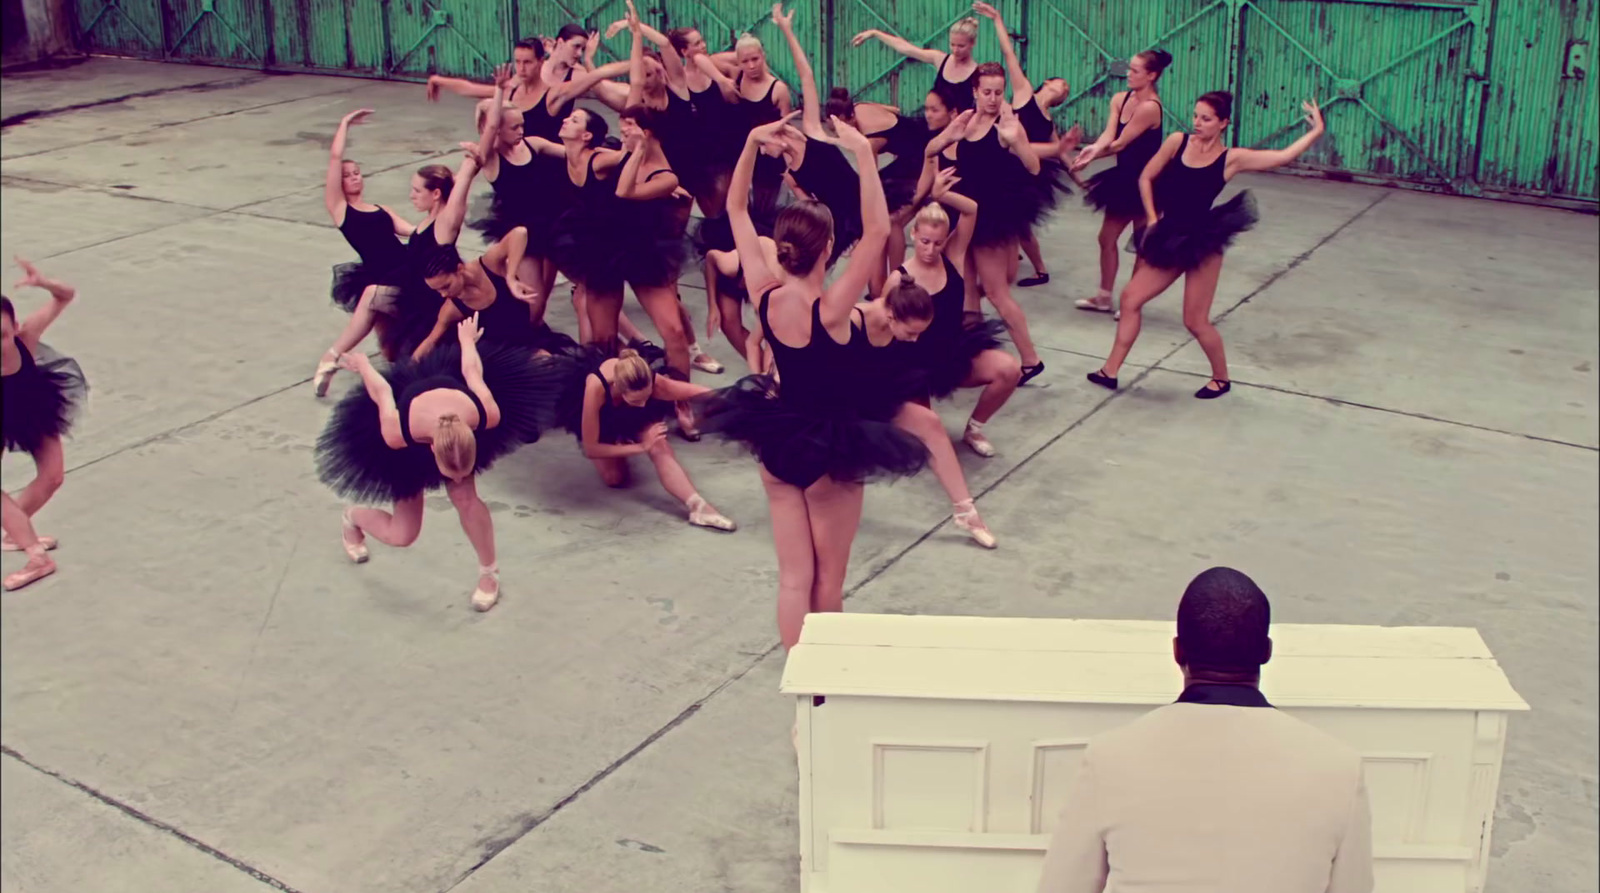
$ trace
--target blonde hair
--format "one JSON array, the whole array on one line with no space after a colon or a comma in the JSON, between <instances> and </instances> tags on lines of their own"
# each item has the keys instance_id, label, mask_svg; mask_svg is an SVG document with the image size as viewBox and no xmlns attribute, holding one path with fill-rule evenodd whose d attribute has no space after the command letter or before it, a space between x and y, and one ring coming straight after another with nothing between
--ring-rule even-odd
<instances>
[{"instance_id":1,"label":"blonde hair","mask_svg":"<svg viewBox=\"0 0 1600 893\"><path fill-rule=\"evenodd\" d=\"M635 349L626 348L619 351L614 372L616 382L624 393L634 393L654 386L654 374L649 365Z\"/></svg>"},{"instance_id":2,"label":"blonde hair","mask_svg":"<svg viewBox=\"0 0 1600 893\"><path fill-rule=\"evenodd\" d=\"M480 134L486 122L493 100L491 98L478 101L475 112L475 128ZM507 112L521 118L522 110L512 102L506 99L502 106L502 127L506 121Z\"/></svg>"},{"instance_id":3,"label":"blonde hair","mask_svg":"<svg viewBox=\"0 0 1600 893\"><path fill-rule=\"evenodd\" d=\"M954 35L959 34L975 41L979 30L979 24L976 18L970 16L960 20L950 27L950 34Z\"/></svg>"},{"instance_id":4,"label":"blonde hair","mask_svg":"<svg viewBox=\"0 0 1600 893\"><path fill-rule=\"evenodd\" d=\"M463 477L475 471L476 456L476 442L474 433L456 413L448 413L440 416L432 441L432 451L441 470L451 477Z\"/></svg>"},{"instance_id":5,"label":"blonde hair","mask_svg":"<svg viewBox=\"0 0 1600 893\"><path fill-rule=\"evenodd\" d=\"M735 53L747 49L755 49L764 52L764 46L760 39L750 32L745 32L740 35L735 44Z\"/></svg>"},{"instance_id":6,"label":"blonde hair","mask_svg":"<svg viewBox=\"0 0 1600 893\"><path fill-rule=\"evenodd\" d=\"M938 202L929 202L918 211L913 220L913 232L919 227L925 225L932 227L941 227L948 232L951 224L948 214Z\"/></svg>"}]
</instances>

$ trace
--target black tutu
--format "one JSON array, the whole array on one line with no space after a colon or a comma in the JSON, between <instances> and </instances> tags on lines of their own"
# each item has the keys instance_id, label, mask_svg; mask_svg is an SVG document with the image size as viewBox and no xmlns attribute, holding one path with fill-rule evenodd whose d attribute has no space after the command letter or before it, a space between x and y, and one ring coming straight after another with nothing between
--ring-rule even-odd
<instances>
[{"instance_id":1,"label":"black tutu","mask_svg":"<svg viewBox=\"0 0 1600 893\"><path fill-rule=\"evenodd\" d=\"M316 463L320 480L342 497L357 502L381 504L406 499L443 486L445 482L430 448L425 445L391 449L383 438L378 411L362 383L355 386L336 405L316 446ZM476 473L487 471L497 459L538 438L541 430L555 426L563 379L549 357L531 357L525 350L508 346L479 346L485 382L502 414L498 426L476 432ZM382 373L397 397L413 382L440 375L460 380L460 347L453 344L435 349L419 362L403 360Z\"/></svg>"},{"instance_id":2,"label":"black tutu","mask_svg":"<svg viewBox=\"0 0 1600 893\"><path fill-rule=\"evenodd\" d=\"M419 278L413 277L409 284L400 286L376 317L374 327L380 347L386 356L407 356L424 341L436 325L443 299L437 292L430 288Z\"/></svg>"},{"instance_id":3,"label":"black tutu","mask_svg":"<svg viewBox=\"0 0 1600 893\"><path fill-rule=\"evenodd\" d=\"M24 354L23 364L18 371L3 378L3 438L5 450L33 453L49 438L67 436L79 410L86 401L88 389L86 377L76 361L55 351L43 343L38 344L31 354L19 340L18 347Z\"/></svg>"},{"instance_id":4,"label":"black tutu","mask_svg":"<svg viewBox=\"0 0 1600 893\"><path fill-rule=\"evenodd\" d=\"M524 254L529 257L548 257L554 233L554 222L552 215L536 213L533 208L513 208L496 193L486 201L480 196L473 199L475 220L467 226L481 234L483 243L488 246L497 243L516 227L523 226L527 233L527 247Z\"/></svg>"},{"instance_id":5,"label":"black tutu","mask_svg":"<svg viewBox=\"0 0 1600 893\"><path fill-rule=\"evenodd\" d=\"M1164 217L1148 230L1139 248L1139 257L1146 263L1159 269L1189 271L1194 269L1211 256L1224 252L1238 234L1252 228L1258 219L1255 202L1249 191L1245 189L1227 201L1193 217Z\"/></svg>"},{"instance_id":6,"label":"black tutu","mask_svg":"<svg viewBox=\"0 0 1600 893\"><path fill-rule=\"evenodd\" d=\"M693 400L700 432L713 434L746 447L773 476L796 487L805 488L826 476L845 483L914 475L924 468L929 458L925 445L915 436L894 426L888 419L846 410L828 414L802 412L781 400L776 393L778 386L769 375L748 376L729 387L706 394Z\"/></svg>"},{"instance_id":7,"label":"black tutu","mask_svg":"<svg viewBox=\"0 0 1600 893\"><path fill-rule=\"evenodd\" d=\"M690 242L686 233L692 201L662 199L644 202L630 202L622 207L618 229L625 244L620 260L625 281L635 288L658 288L675 284L690 259Z\"/></svg>"},{"instance_id":8,"label":"black tutu","mask_svg":"<svg viewBox=\"0 0 1600 893\"><path fill-rule=\"evenodd\" d=\"M330 295L333 302L346 312L354 312L362 295L369 286L400 286L405 282L409 270L404 267L397 270L376 270L361 262L335 264L332 269L332 280Z\"/></svg>"},{"instance_id":9,"label":"black tutu","mask_svg":"<svg viewBox=\"0 0 1600 893\"><path fill-rule=\"evenodd\" d=\"M1142 220L1146 214L1138 184L1139 174L1130 167L1112 166L1093 175L1087 183L1084 198L1085 204L1113 218L1124 220Z\"/></svg>"},{"instance_id":10,"label":"black tutu","mask_svg":"<svg viewBox=\"0 0 1600 893\"><path fill-rule=\"evenodd\" d=\"M559 426L569 431L581 442L584 394L589 376L598 372L602 363L614 355L597 347L587 346L564 352L551 358L559 367L563 383L558 412ZM640 407L606 404L600 411L600 442L606 444L637 443L647 427L665 420L676 412L672 402L652 398ZM632 347L649 363L653 373L662 373L665 368L665 352L650 342L640 342Z\"/></svg>"},{"instance_id":11,"label":"black tutu","mask_svg":"<svg viewBox=\"0 0 1600 893\"><path fill-rule=\"evenodd\" d=\"M1023 239L1035 227L1046 221L1066 187L1053 176L1047 176L1042 167L1040 175L1031 175L1018 163L992 172L983 178L987 182L969 192L964 191L965 180L955 188L975 199L979 205L971 244L980 247L989 247Z\"/></svg>"},{"instance_id":12,"label":"black tutu","mask_svg":"<svg viewBox=\"0 0 1600 893\"><path fill-rule=\"evenodd\" d=\"M709 250L734 251L736 246L731 229L731 220L724 214L714 218L702 218L691 229L691 245L696 254L703 258ZM777 215L787 203L782 200L782 194L775 190L758 190L752 192L750 200L750 215L753 226L758 236L773 237Z\"/></svg>"},{"instance_id":13,"label":"black tutu","mask_svg":"<svg viewBox=\"0 0 1600 893\"><path fill-rule=\"evenodd\" d=\"M1000 348L1002 344L999 336L1007 331L1004 322L998 319L987 319L980 323L963 325L953 340L936 340L924 338L913 343L917 351L917 364L923 376L919 395L924 394L936 399L946 398L959 388L971 373L972 362L981 352Z\"/></svg>"}]
</instances>

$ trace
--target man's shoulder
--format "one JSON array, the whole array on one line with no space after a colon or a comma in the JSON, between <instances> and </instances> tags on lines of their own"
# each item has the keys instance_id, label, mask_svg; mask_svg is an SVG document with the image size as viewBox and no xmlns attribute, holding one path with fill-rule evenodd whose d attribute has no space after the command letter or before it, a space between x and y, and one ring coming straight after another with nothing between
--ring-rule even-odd
<instances>
[{"instance_id":1,"label":"man's shoulder","mask_svg":"<svg viewBox=\"0 0 1600 893\"><path fill-rule=\"evenodd\" d=\"M1321 762L1329 768L1343 767L1359 771L1360 755L1353 747L1308 722L1274 708L1235 708L1222 706L1176 703L1161 706L1124 725L1092 737L1088 744L1088 754L1100 760L1120 754L1135 754L1152 747L1184 749L1190 736L1209 734L1245 735L1275 740L1307 762Z\"/></svg>"}]
</instances>

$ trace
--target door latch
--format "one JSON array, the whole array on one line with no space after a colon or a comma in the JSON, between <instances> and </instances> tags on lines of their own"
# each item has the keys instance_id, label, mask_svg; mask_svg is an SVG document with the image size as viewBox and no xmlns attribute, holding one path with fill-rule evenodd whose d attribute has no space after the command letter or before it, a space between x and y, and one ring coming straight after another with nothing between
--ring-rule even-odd
<instances>
[{"instance_id":1,"label":"door latch","mask_svg":"<svg viewBox=\"0 0 1600 893\"><path fill-rule=\"evenodd\" d=\"M1588 41L1579 40L1569 43L1565 64L1563 76L1567 78L1582 79L1586 78L1589 45Z\"/></svg>"}]
</instances>

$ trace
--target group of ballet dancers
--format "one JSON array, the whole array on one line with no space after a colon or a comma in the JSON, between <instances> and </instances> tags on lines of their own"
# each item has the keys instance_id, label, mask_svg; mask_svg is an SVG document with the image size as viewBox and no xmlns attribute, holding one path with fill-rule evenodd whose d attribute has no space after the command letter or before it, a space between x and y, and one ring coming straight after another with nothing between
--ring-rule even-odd
<instances>
[{"instance_id":1,"label":"group of ballet dancers","mask_svg":"<svg viewBox=\"0 0 1600 893\"><path fill-rule=\"evenodd\" d=\"M713 51L694 27L661 32L640 20L634 6L604 34L632 40L626 61L595 65L599 36L568 24L555 37L520 40L489 84L431 76L426 97L445 91L476 98L475 131L455 168L430 163L413 174L409 200L420 221L366 200L361 167L345 156L351 132L371 110L345 115L332 141L324 189L325 209L360 261L336 266L331 296L351 317L314 370L313 389L322 398L341 369L361 379L334 407L315 450L320 478L353 505L342 513L343 549L355 563L369 559L368 538L401 548L419 535L425 493L444 487L480 562L472 607L488 611L500 598L493 526L474 481L500 457L557 429L572 433L606 485L625 485L631 456L643 454L694 525L722 532L737 526L700 495L670 444L714 434L754 453L768 498L779 568L778 629L791 647L808 612L838 610L866 480L931 471L951 499L953 523L986 549L998 544L976 510L951 439L930 403L965 387L981 390L959 440L980 457L996 454L986 428L1014 391L1045 371L1012 288L1049 281L1035 233L1076 185L1101 215L1099 291L1076 306L1117 315L1113 350L1087 380L1111 389L1140 328L1143 305L1184 277L1183 320L1211 361L1212 379L1194 395L1209 400L1231 389L1221 338L1208 317L1226 247L1257 219L1248 191L1215 203L1236 173L1276 168L1300 156L1324 131L1317 105L1305 103L1308 132L1283 150L1231 149L1222 139L1233 110L1229 93L1207 92L1194 103L1191 131L1165 135L1159 82L1174 58L1155 48L1127 60L1128 89L1112 96L1104 129L1086 146L1080 128L1060 129L1051 115L1069 93L1059 77L1034 85L1025 75L999 11L983 1L949 31L948 49L923 48L876 29L861 33L937 70L919 110L855 101L844 87L823 96L788 12L776 4L771 16L791 55L800 96L770 71L762 41L746 33L728 51ZM22 284L47 288L53 300L19 325L8 298L4 314L5 447L33 453L40 478L4 503L5 548L27 552L27 565L4 580L11 590L53 573L52 542L29 522L61 481L61 440L83 391L81 370L37 341L72 293L29 268ZM724 371L700 345L677 282L696 263L706 279L708 338L722 332L751 373L720 390L690 382L690 370ZM578 319L576 337L550 328L544 317L561 276ZM982 17L992 23L1003 61L979 63L972 54ZM1132 227L1133 277L1113 304L1121 237ZM481 233L486 249L469 261L455 247L465 228ZM630 289L655 330L652 341L623 309ZM480 177L490 183L490 206L470 210L471 185ZM582 97L617 110L616 135ZM356 349L375 333L383 362ZM1017 282L1024 255L1035 275ZM1081 180L1094 161L1115 163Z\"/></svg>"}]
</instances>

